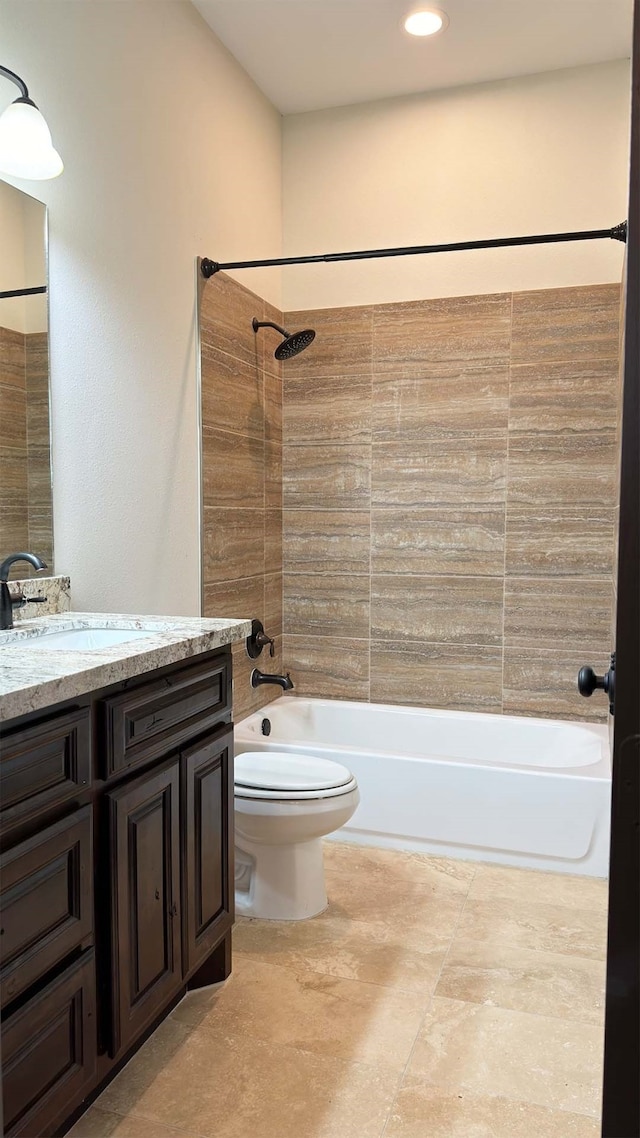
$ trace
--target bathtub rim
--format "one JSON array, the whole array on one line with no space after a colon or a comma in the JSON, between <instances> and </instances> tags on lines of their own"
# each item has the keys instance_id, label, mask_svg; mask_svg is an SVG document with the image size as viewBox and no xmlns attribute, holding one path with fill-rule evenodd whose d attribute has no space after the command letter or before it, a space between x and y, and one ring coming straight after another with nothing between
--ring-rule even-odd
<instances>
[{"instance_id":1,"label":"bathtub rim","mask_svg":"<svg viewBox=\"0 0 640 1138\"><path fill-rule=\"evenodd\" d=\"M313 748L324 751L327 757L338 761L334 756L367 753L386 758L397 756L405 761L439 763L452 763L461 768L497 768L549 777L579 777L596 781L611 780L611 752L608 725L577 720L566 720L529 716L516 716L493 713L456 711L451 709L415 707L411 705L374 703L367 701L341 700L290 693L284 694L235 723L235 738L242 744L249 742L249 736L242 737L242 731L250 721L258 722L273 713L273 709L297 702L319 704L330 707L337 704L345 708L370 708L409 715L426 715L444 719L449 718L462 719L471 723L480 720L503 724L505 720L530 726L534 723L556 727L580 729L600 741L600 757L594 762L582 765L547 767L496 760L472 760L447 754L420 755L415 753L371 747L359 748L324 742L314 743L297 739L289 741L274 740L272 736L252 736L251 742L260 744L261 749L275 749L274 744L287 753Z\"/></svg>"}]
</instances>

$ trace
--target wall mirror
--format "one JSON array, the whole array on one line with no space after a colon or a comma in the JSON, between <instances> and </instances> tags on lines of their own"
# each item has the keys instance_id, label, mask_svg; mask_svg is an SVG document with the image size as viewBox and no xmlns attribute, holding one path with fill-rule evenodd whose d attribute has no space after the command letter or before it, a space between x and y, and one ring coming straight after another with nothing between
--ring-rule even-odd
<instances>
[{"instance_id":1,"label":"wall mirror","mask_svg":"<svg viewBox=\"0 0 640 1138\"><path fill-rule=\"evenodd\" d=\"M0 560L12 552L28 550L42 556L53 573L53 539L49 385L47 231L47 210L44 204L4 181L0 182ZM18 564L12 570L12 577L25 577L30 571L26 564Z\"/></svg>"}]
</instances>

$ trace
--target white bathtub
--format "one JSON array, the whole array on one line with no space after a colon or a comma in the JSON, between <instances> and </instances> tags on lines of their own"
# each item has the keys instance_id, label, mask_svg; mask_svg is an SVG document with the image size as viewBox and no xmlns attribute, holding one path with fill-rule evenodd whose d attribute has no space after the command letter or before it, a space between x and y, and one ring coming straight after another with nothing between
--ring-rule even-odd
<instances>
[{"instance_id":1,"label":"white bathtub","mask_svg":"<svg viewBox=\"0 0 640 1138\"><path fill-rule=\"evenodd\" d=\"M609 738L606 726L569 722L314 699L285 695L236 725L236 753L252 750L275 750L322 756L344 763L357 777L362 801L348 826L333 835L337 839L419 852L604 877L608 873L610 788L611 783ZM269 719L270 735L263 734L263 720Z\"/></svg>"}]
</instances>

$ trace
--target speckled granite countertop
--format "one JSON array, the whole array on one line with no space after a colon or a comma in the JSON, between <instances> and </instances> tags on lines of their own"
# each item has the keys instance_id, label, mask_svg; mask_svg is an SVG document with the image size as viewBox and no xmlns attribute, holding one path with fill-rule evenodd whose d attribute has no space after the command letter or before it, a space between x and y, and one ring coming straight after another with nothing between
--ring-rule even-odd
<instances>
[{"instance_id":1,"label":"speckled granite countertop","mask_svg":"<svg viewBox=\"0 0 640 1138\"><path fill-rule=\"evenodd\" d=\"M22 623L9 632L0 631L0 721L4 721L90 692L243 639L251 633L251 620L182 618L65 612ZM29 640L42 630L60 631L87 628L148 630L148 636L113 646L87 650L40 648L29 651Z\"/></svg>"}]
</instances>

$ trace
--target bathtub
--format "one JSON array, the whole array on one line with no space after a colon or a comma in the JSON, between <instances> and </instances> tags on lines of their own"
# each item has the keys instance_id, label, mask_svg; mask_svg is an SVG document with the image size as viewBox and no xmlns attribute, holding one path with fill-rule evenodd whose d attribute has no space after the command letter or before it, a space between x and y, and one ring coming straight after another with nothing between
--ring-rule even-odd
<instances>
[{"instance_id":1,"label":"bathtub","mask_svg":"<svg viewBox=\"0 0 640 1138\"><path fill-rule=\"evenodd\" d=\"M235 752L276 750L327 757L348 766L358 780L362 800L350 823L332 836L339 840L445 856L605 877L608 871L611 773L609 735L605 726L580 723L308 698L284 695L235 726Z\"/></svg>"}]
</instances>

